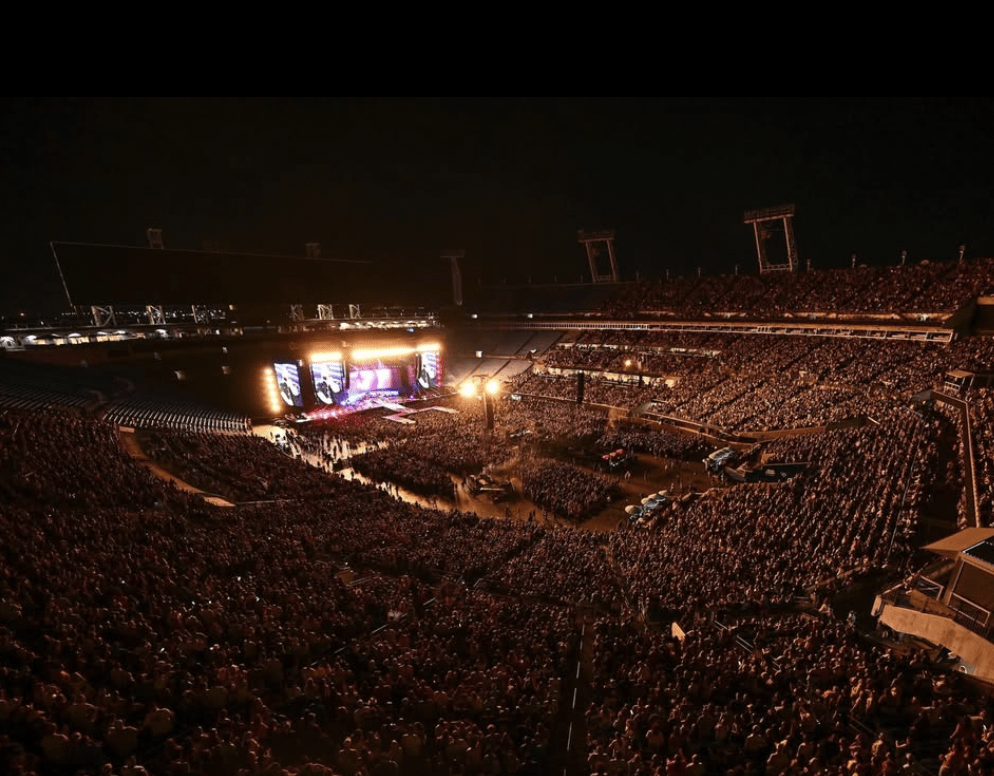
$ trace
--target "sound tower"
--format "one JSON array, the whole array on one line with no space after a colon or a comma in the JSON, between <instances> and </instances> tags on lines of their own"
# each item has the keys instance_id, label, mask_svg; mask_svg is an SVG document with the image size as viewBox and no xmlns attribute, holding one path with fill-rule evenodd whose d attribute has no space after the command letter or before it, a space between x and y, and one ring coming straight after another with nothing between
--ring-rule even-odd
<instances>
[{"instance_id":1,"label":"sound tower","mask_svg":"<svg viewBox=\"0 0 994 776\"><path fill-rule=\"evenodd\" d=\"M484 398L484 403L486 426L487 429L492 431L494 428L494 398L489 394L491 393L485 391L483 396Z\"/></svg>"},{"instance_id":2,"label":"sound tower","mask_svg":"<svg viewBox=\"0 0 994 776\"><path fill-rule=\"evenodd\" d=\"M584 400L585 382L585 374L581 371L577 373L577 404L582 404Z\"/></svg>"}]
</instances>

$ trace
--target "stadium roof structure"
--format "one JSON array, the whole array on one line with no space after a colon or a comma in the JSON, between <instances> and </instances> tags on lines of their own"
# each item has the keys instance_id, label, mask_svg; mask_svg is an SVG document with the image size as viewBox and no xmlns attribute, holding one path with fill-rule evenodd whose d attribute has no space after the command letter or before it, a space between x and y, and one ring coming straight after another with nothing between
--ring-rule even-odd
<instances>
[{"instance_id":1,"label":"stadium roof structure","mask_svg":"<svg viewBox=\"0 0 994 776\"><path fill-rule=\"evenodd\" d=\"M361 261L233 252L167 249L52 241L51 246L69 303L73 306L105 305L274 304L319 304L366 301L362 297L374 292L373 263Z\"/></svg>"}]
</instances>

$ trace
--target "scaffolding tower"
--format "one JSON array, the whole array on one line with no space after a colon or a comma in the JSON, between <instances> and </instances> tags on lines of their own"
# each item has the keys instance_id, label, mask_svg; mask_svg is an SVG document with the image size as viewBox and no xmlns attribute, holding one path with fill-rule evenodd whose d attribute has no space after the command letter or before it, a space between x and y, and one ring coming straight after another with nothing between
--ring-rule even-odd
<instances>
[{"instance_id":1,"label":"scaffolding tower","mask_svg":"<svg viewBox=\"0 0 994 776\"><path fill-rule=\"evenodd\" d=\"M585 246L590 268L591 279L592 283L619 283L619 276L616 258L613 245L615 230L610 230L595 232L587 232L578 230L578 241ZM598 269L598 259L601 254L601 245L606 245L609 260L610 270L609 274L599 274Z\"/></svg>"},{"instance_id":2,"label":"scaffolding tower","mask_svg":"<svg viewBox=\"0 0 994 776\"><path fill-rule=\"evenodd\" d=\"M790 204L745 212L743 222L753 226L760 274L782 271L797 271L798 260L792 222L795 211L795 204ZM770 261L767 253L766 244L774 232L782 227L786 245L786 263L775 264Z\"/></svg>"}]
</instances>

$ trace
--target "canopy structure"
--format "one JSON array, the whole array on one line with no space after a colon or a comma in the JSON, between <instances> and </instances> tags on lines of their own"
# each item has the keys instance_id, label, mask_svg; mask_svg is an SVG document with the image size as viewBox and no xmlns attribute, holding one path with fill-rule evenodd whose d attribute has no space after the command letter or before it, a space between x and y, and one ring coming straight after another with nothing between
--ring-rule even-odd
<instances>
[{"instance_id":1,"label":"canopy structure","mask_svg":"<svg viewBox=\"0 0 994 776\"><path fill-rule=\"evenodd\" d=\"M959 553L963 552L977 544L994 538L994 528L968 528L925 546L924 549L931 551L939 555L952 559L956 558Z\"/></svg>"},{"instance_id":2,"label":"canopy structure","mask_svg":"<svg viewBox=\"0 0 994 776\"><path fill-rule=\"evenodd\" d=\"M76 305L213 304L217 305L273 303L300 304L367 301L363 296L376 288L376 266L363 261L232 252L185 250L60 242L52 242L51 247L70 303Z\"/></svg>"}]
</instances>

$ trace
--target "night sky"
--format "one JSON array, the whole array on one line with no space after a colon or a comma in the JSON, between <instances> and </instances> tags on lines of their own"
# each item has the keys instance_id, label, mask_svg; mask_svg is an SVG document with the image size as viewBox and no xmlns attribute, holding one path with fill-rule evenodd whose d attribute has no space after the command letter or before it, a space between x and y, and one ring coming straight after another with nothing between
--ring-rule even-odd
<instances>
[{"instance_id":1,"label":"night sky","mask_svg":"<svg viewBox=\"0 0 994 776\"><path fill-rule=\"evenodd\" d=\"M48 244L49 240L143 245L146 227L160 227L168 248L195 248L210 239L231 250L303 255L305 241L321 242L323 257L375 260L384 284L443 301L449 293L448 269L438 255L445 248L466 249L465 283L576 281L588 266L575 231L614 228L622 276L671 273L756 271L751 229L742 224L743 210L795 202L795 231L801 260L816 267L847 266L852 250L868 265L898 263L903 248L911 261L953 259L961 242L971 257L994 255L994 102L990 98L762 99L727 98L579 99L18 99L0 103L0 195L4 216L0 237L0 311L58 309L65 302Z\"/></svg>"}]
</instances>

